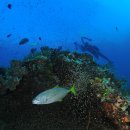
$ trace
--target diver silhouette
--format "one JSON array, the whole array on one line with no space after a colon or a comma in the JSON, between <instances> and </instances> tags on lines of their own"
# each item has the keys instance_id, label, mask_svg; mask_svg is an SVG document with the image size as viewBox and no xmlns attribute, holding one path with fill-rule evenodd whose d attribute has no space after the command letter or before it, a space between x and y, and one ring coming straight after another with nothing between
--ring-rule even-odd
<instances>
[{"instance_id":1,"label":"diver silhouette","mask_svg":"<svg viewBox=\"0 0 130 130\"><path fill-rule=\"evenodd\" d=\"M102 54L97 46L93 45L92 45L87 41L89 41L87 37L81 37L81 39L82 45L81 45L76 42L74 42L74 44L77 50L78 47L82 52L86 52L87 51L94 55L96 59L97 58L98 59L100 57L108 61L109 62L111 62L106 56Z\"/></svg>"}]
</instances>

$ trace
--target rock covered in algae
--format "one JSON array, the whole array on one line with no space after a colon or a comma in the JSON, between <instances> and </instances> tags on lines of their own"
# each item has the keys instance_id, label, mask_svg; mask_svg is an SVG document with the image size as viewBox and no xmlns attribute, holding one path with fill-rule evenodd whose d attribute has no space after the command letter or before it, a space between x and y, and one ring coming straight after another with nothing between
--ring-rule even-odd
<instances>
[{"instance_id":1,"label":"rock covered in algae","mask_svg":"<svg viewBox=\"0 0 130 130\"><path fill-rule=\"evenodd\" d=\"M7 89L12 91L16 89L16 86L20 84L20 79L21 81L22 77L28 73L26 68L23 66L22 67L22 62L17 60L12 60L11 63L10 68L7 68L3 77L1 74L0 79L0 84L1 88L3 88L2 92L1 93L1 94L6 92L3 92L7 90Z\"/></svg>"}]
</instances>

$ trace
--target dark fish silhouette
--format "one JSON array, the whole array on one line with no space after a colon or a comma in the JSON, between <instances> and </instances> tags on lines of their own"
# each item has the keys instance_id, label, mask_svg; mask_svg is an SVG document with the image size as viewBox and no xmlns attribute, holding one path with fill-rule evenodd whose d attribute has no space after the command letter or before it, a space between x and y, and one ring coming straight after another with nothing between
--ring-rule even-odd
<instances>
[{"instance_id":1,"label":"dark fish silhouette","mask_svg":"<svg viewBox=\"0 0 130 130\"><path fill-rule=\"evenodd\" d=\"M118 27L116 26L115 30L116 28L116 31L119 31Z\"/></svg>"},{"instance_id":2,"label":"dark fish silhouette","mask_svg":"<svg viewBox=\"0 0 130 130\"><path fill-rule=\"evenodd\" d=\"M12 9L12 4L9 4L7 5L8 9Z\"/></svg>"},{"instance_id":3,"label":"dark fish silhouette","mask_svg":"<svg viewBox=\"0 0 130 130\"><path fill-rule=\"evenodd\" d=\"M40 37L37 38L41 41L43 39Z\"/></svg>"},{"instance_id":4,"label":"dark fish silhouette","mask_svg":"<svg viewBox=\"0 0 130 130\"><path fill-rule=\"evenodd\" d=\"M86 41L84 41L88 38L84 37L81 37L82 45L81 45L77 43L74 44L83 52L86 52L87 51L94 55L97 59L100 57L108 61L109 62L111 62L106 56L102 54L97 46L92 45Z\"/></svg>"},{"instance_id":5,"label":"dark fish silhouette","mask_svg":"<svg viewBox=\"0 0 130 130\"><path fill-rule=\"evenodd\" d=\"M38 50L36 48L32 48L30 51L33 56L36 52Z\"/></svg>"},{"instance_id":6,"label":"dark fish silhouette","mask_svg":"<svg viewBox=\"0 0 130 130\"><path fill-rule=\"evenodd\" d=\"M24 39L20 40L19 45L23 45L27 43L28 41L29 43L29 39L27 38L22 38Z\"/></svg>"},{"instance_id":7,"label":"dark fish silhouette","mask_svg":"<svg viewBox=\"0 0 130 130\"><path fill-rule=\"evenodd\" d=\"M12 34L8 34L6 37L8 38L12 36Z\"/></svg>"}]
</instances>

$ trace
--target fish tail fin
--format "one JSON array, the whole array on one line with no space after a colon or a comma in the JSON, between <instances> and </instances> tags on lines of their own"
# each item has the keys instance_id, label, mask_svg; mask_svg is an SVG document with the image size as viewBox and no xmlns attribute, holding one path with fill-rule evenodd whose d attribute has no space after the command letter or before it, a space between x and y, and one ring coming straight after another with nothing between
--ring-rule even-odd
<instances>
[{"instance_id":1,"label":"fish tail fin","mask_svg":"<svg viewBox=\"0 0 130 130\"><path fill-rule=\"evenodd\" d=\"M76 92L74 84L70 89L70 92L75 95L76 95Z\"/></svg>"}]
</instances>

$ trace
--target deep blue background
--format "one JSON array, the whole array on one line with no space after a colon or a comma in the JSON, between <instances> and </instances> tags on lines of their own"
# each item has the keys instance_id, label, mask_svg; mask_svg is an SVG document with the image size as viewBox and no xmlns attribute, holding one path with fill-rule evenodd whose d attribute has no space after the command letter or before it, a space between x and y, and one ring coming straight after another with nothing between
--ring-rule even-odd
<instances>
[{"instance_id":1,"label":"deep blue background","mask_svg":"<svg viewBox=\"0 0 130 130\"><path fill-rule=\"evenodd\" d=\"M29 53L30 48L35 47L39 48L44 45L48 45L51 47L57 47L61 45L66 49L74 49L73 41L80 41L80 36L86 36L93 39L92 44L98 46L103 53L113 61L116 70L116 74L120 77L126 78L130 81L130 19L130 0L0 0L0 66L8 66L10 60L15 58L20 59ZM30 42L23 46L19 46L18 42L24 37L28 37L30 40ZM7 6L10 2L12 5L12 9L8 9ZM9 38L5 37L11 33L13 35ZM42 41L37 40L39 36L42 37ZM30 44L35 42L38 45L34 46ZM116 26L118 27L118 31L116 30ZM101 60L97 61L101 63Z\"/></svg>"}]
</instances>

